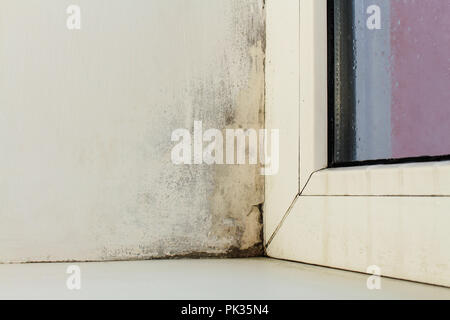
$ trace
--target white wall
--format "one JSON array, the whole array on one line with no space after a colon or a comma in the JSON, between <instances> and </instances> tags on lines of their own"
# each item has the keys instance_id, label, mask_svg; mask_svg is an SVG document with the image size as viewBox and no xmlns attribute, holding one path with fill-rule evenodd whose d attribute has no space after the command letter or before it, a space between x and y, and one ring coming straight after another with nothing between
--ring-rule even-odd
<instances>
[{"instance_id":1,"label":"white wall","mask_svg":"<svg viewBox=\"0 0 450 320\"><path fill-rule=\"evenodd\" d=\"M174 166L170 159L172 131L178 128L192 128L194 120L202 120L205 128L259 128L264 119L264 9L262 0L131 0L0 0L0 262L128 259L191 255L251 255L261 252L260 213L256 206L263 201L263 180L256 166ZM82 30L69 31L66 27L66 9L70 3L81 6Z\"/></svg>"}]
</instances>

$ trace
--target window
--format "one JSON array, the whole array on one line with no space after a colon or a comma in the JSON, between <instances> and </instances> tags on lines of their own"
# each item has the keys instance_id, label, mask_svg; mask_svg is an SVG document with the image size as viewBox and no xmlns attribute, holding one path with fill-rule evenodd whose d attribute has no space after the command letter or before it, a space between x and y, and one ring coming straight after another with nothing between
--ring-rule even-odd
<instances>
[{"instance_id":1,"label":"window","mask_svg":"<svg viewBox=\"0 0 450 320\"><path fill-rule=\"evenodd\" d=\"M328 3L334 6L334 119L332 123L333 141L332 164L336 165L358 161L444 156L450 154L450 59L450 0L413 1L381 0L335 0Z\"/></svg>"},{"instance_id":2,"label":"window","mask_svg":"<svg viewBox=\"0 0 450 320\"><path fill-rule=\"evenodd\" d=\"M446 286L450 285L450 161L417 162L416 156L448 154L449 150L446 134L449 127L447 115L449 99L447 91L448 57L448 31L443 31L448 23L448 0L338 1L333 13L334 0L287 0L267 2L266 99L266 128L280 128L280 170L278 175L267 177L265 182L264 229L266 253L271 257L367 273L376 265L384 276ZM346 95L337 95L328 83L334 71L334 58L327 69L328 52L335 49L345 65L336 72L338 89L346 90ZM372 29L378 33L367 35L364 27L374 10L367 14L364 4L379 5L381 17L381 29ZM342 135L335 145L345 151L336 159L334 151L328 149L330 140L334 142L334 125ZM412 157L408 163L365 162L363 167L354 161ZM328 29L333 23L336 15L338 47L333 49L333 41L328 42ZM400 50L393 56L400 59L393 64L388 58L393 54L380 51L377 43L390 45L390 50ZM341 100L335 121L329 126L328 119L334 112L335 93ZM372 87L371 81L388 75L398 77L388 82L380 80ZM400 70L393 73L383 72L387 62ZM407 27L422 29L421 36L413 37ZM353 70L353 60L359 64L354 72L340 73L342 69ZM358 152L358 135L366 140ZM420 21L422 16L425 22L412 26L409 19ZM414 63L418 53L427 63ZM363 50L363 38L372 37ZM398 25L382 29L393 21ZM416 40L424 45L409 46ZM391 5L389 15L385 16L387 5ZM391 90L391 95L384 95L382 90ZM370 55L373 59L363 59L364 54ZM332 163L346 166L334 168ZM356 37L355 50L352 37ZM412 55L408 48L416 49ZM398 125L386 125L390 121Z\"/></svg>"}]
</instances>

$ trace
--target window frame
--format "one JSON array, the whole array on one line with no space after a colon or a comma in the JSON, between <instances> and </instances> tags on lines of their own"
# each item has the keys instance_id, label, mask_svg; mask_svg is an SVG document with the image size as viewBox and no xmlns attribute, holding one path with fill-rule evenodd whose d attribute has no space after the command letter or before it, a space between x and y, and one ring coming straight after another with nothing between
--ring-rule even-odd
<instances>
[{"instance_id":1,"label":"window frame","mask_svg":"<svg viewBox=\"0 0 450 320\"><path fill-rule=\"evenodd\" d=\"M450 287L450 190L450 162L446 161L333 168L328 168L328 107L327 0L272 0L267 2L266 93L266 128L280 128L280 171L278 175L266 177L266 200L264 208L264 232L266 253L270 257L366 273L369 267L375 265L379 267L383 276L416 281Z\"/></svg>"}]
</instances>

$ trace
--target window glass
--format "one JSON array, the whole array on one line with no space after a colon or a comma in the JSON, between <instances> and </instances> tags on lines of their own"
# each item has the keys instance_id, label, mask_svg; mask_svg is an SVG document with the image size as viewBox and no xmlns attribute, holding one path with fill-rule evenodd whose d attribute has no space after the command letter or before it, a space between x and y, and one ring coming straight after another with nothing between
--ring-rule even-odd
<instances>
[{"instance_id":1,"label":"window glass","mask_svg":"<svg viewBox=\"0 0 450 320\"><path fill-rule=\"evenodd\" d=\"M332 160L334 164L361 161L387 159L398 159L429 156L440 156L450 154L450 0L335 0L330 3L334 5L334 93L335 101L334 105L333 134L334 144Z\"/></svg>"}]
</instances>

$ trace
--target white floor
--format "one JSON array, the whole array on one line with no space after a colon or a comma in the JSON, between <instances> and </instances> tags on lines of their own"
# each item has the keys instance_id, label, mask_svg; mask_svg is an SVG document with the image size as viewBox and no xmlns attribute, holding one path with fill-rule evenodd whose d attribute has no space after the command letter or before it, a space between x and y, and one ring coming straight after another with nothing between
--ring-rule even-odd
<instances>
[{"instance_id":1,"label":"white floor","mask_svg":"<svg viewBox=\"0 0 450 320\"><path fill-rule=\"evenodd\" d=\"M208 260L184 260L95 263L77 263L81 270L81 289L72 291L67 289L66 282L69 275L65 272L70 264L36 264L0 265L0 299L239 299L450 299L450 289L385 278L381 279L382 289L375 291L367 290L366 283L368 276L361 274L263 258L256 259Z\"/></svg>"}]
</instances>

